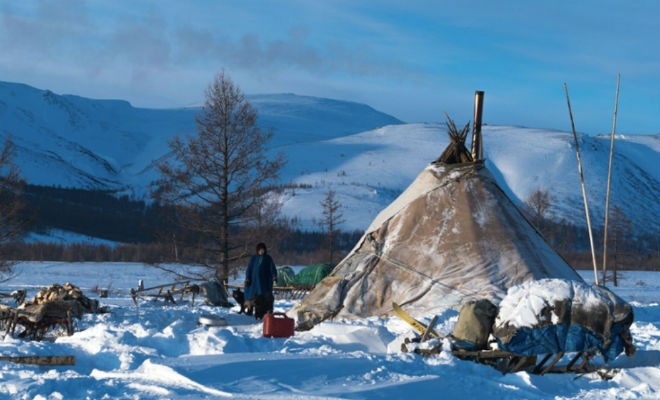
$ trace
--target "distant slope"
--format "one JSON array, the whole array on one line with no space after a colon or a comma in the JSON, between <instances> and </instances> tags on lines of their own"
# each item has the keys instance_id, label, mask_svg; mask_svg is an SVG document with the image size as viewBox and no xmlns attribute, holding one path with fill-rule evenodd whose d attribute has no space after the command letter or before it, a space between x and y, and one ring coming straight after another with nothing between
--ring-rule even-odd
<instances>
[{"instance_id":1,"label":"distant slope","mask_svg":"<svg viewBox=\"0 0 660 400\"><path fill-rule=\"evenodd\" d=\"M157 178L152 163L168 153L167 143L176 133L187 134L196 132L195 115L199 112L199 108L165 109L144 109L132 107L128 102L119 100L95 100L69 95L60 95L21 84L0 82L0 137L11 136L17 147L18 162L25 177L33 184L95 189L128 190L140 195L144 194L149 182ZM363 104L288 94L248 96L258 112L260 126L275 131L273 146L322 140L372 129L385 125L402 123L395 118Z\"/></svg>"},{"instance_id":2,"label":"distant slope","mask_svg":"<svg viewBox=\"0 0 660 400\"><path fill-rule=\"evenodd\" d=\"M335 190L342 205L346 228L362 230L367 227L372 219L404 189L409 185L426 164L437 158L448 144L445 127L437 124L409 124L379 128L375 130L322 142L287 147L286 152L290 160L283 172L283 179L310 187L286 194L282 200L286 214L294 215L312 227L321 214L320 202L329 188ZM535 189L548 189L554 198L551 210L554 219L564 219L586 226L572 134L564 132L503 126L484 126L484 147L488 167L512 200L520 205ZM660 227L660 136L621 135L616 137L611 204L621 207L634 224L634 229L649 233L659 232ZM609 151L609 138L580 135L583 166L590 204L592 221L595 226L603 226L606 182Z\"/></svg>"},{"instance_id":3,"label":"distant slope","mask_svg":"<svg viewBox=\"0 0 660 400\"><path fill-rule=\"evenodd\" d=\"M60 95L19 84L0 82L0 136L11 136L17 147L17 159L23 174L29 182L34 184L95 189L121 189L139 182L139 175L153 160L166 152L166 142L177 132L187 132L192 131L194 111L186 109L172 110L152 110L135 108L125 101L86 99L78 96Z\"/></svg>"},{"instance_id":4,"label":"distant slope","mask_svg":"<svg viewBox=\"0 0 660 400\"><path fill-rule=\"evenodd\" d=\"M537 188L548 189L556 200L551 210L556 218L562 218L586 225L573 136L568 133L535 129L507 127L487 127L484 136L486 156L493 167L498 169L507 185L518 200L523 201ZM660 148L648 146L659 141L660 136L620 135L616 138L613 165L611 204L622 208L626 214L635 221L637 229L649 232L658 232L660 225ZM579 143L592 220L595 226L603 226L610 144L610 137L579 135Z\"/></svg>"},{"instance_id":5,"label":"distant slope","mask_svg":"<svg viewBox=\"0 0 660 400\"><path fill-rule=\"evenodd\" d=\"M401 121L387 114L381 113L366 105L358 103L290 94L280 94L276 95L254 95L248 96L248 100L259 111L259 122L261 126L274 128L275 142L279 145L298 143L307 143L370 130L385 125L402 124Z\"/></svg>"}]
</instances>

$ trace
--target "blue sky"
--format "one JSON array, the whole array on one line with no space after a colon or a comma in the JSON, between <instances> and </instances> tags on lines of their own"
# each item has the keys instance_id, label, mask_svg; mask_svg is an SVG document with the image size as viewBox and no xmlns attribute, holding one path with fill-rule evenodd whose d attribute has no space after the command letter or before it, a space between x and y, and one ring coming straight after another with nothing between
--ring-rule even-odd
<instances>
[{"instance_id":1,"label":"blue sky","mask_svg":"<svg viewBox=\"0 0 660 400\"><path fill-rule=\"evenodd\" d=\"M408 122L442 122L446 111L459 123L471 120L474 90L485 90L484 123L571 130L563 86L567 82L578 132L610 133L617 73L622 73L617 133L660 133L660 0L508 1L474 0L402 1L194 1L106 1L100 0L0 1L0 80L25 83L43 89L95 98L120 98L142 107L175 107L202 104L205 88L221 68L248 94L285 92L361 102Z\"/></svg>"}]
</instances>

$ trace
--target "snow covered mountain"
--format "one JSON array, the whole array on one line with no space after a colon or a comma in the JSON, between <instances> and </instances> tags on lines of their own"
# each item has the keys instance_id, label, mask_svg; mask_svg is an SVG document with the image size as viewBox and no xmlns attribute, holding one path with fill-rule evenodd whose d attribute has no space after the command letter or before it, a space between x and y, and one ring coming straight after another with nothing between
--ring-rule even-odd
<instances>
[{"instance_id":1,"label":"snow covered mountain","mask_svg":"<svg viewBox=\"0 0 660 400\"><path fill-rule=\"evenodd\" d=\"M129 191L143 196L149 183L156 178L153 162L168 153L167 143L177 134L193 134L196 129L194 118L199 108L161 109L144 109L132 107L128 102L119 100L94 100L71 95L60 95L21 84L0 82L0 138L10 135L17 148L17 161L28 182L41 185L56 185L67 187ZM362 104L334 100L284 94L250 96L250 101L259 111L260 125L267 129L273 129L277 146L317 141L360 132L385 125L402 123L395 118Z\"/></svg>"},{"instance_id":2,"label":"snow covered mountain","mask_svg":"<svg viewBox=\"0 0 660 400\"><path fill-rule=\"evenodd\" d=\"M329 186L338 193L348 227L363 230L378 213L404 190L429 162L436 159L448 144L445 126L440 124L408 124L387 127L286 150L290 158L284 174L289 181L311 185L311 189L300 189L284 198L284 209L288 215L301 215L303 220L318 219L320 211L305 204L318 205ZM572 133L506 126L483 126L484 152L488 167L512 200L520 205L535 189L548 189L554 198L551 211L555 219L562 218L584 225L585 216ZM660 135L617 135L615 142L611 205L619 206L633 222L635 229L648 233L657 233L660 228ZM579 135L579 141L592 221L595 226L603 226L610 137Z\"/></svg>"},{"instance_id":3,"label":"snow covered mountain","mask_svg":"<svg viewBox=\"0 0 660 400\"><path fill-rule=\"evenodd\" d=\"M298 217L304 227L313 227L321 215L320 202L330 188L334 190L343 206L344 228L361 230L414 179L427 163L437 158L448 143L444 124L407 124L362 104L288 94L248 96L258 110L260 126L274 130L274 139L269 145L273 152L285 152L288 162L280 174L282 182L300 184L300 188L283 193L280 198L286 215ZM19 84L0 82L0 136L11 136L17 147L17 161L28 182L43 185L116 190L139 197L147 194L149 183L157 177L153 162L168 154L167 142L176 134L194 134L196 108L168 109L140 109L120 100L95 100L69 95L61 95ZM548 189L554 197L552 211L555 217L576 221L585 220L572 135L566 132L506 126L484 126L484 148L487 165L513 200L520 203L537 188ZM626 135L616 137L611 203L620 207L633 222L636 229L646 232L658 232L660 225L660 135ZM609 137L580 135L580 146L593 223L602 226L609 150Z\"/></svg>"}]
</instances>

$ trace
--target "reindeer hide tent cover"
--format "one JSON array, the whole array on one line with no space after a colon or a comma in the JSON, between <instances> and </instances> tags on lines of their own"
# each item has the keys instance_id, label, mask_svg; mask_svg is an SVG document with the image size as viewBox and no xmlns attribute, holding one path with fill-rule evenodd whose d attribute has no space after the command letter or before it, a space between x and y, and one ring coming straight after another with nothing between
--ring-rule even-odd
<instances>
[{"instance_id":1,"label":"reindeer hide tent cover","mask_svg":"<svg viewBox=\"0 0 660 400\"><path fill-rule=\"evenodd\" d=\"M304 300L289 310L288 314L297 320L297 330L309 329L325 319L337 317L363 317L387 315L391 313L393 301L404 306L414 316L433 315L471 300L486 298L497 304L504 296L509 287L531 280L558 278L581 281L579 276L547 243L522 215L481 162L450 164L436 162L427 166L410 186L391 204L378 215L351 252L337 266L332 273L317 285Z\"/></svg>"}]
</instances>

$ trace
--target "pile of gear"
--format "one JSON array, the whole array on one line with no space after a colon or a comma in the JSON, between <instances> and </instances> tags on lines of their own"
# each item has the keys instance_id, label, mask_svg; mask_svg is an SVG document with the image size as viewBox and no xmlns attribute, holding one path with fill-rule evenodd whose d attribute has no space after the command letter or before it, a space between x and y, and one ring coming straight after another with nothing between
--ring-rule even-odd
<instances>
[{"instance_id":1,"label":"pile of gear","mask_svg":"<svg viewBox=\"0 0 660 400\"><path fill-rule=\"evenodd\" d=\"M490 365L504 373L525 371L536 374L571 372L576 373L599 372L604 379L611 378L611 370L597 367L590 362L596 355L601 357L606 366L623 351L629 357L635 353L630 327L634 318L632 307L605 287L561 279L542 279L511 287L498 307L487 299L471 301L463 305L452 333L447 337L451 343L452 354L461 359L474 361ZM402 351L419 353L427 356L442 352L442 340L424 344L422 338L405 341ZM427 333L426 338L440 338L444 337L432 331L434 320L428 327L404 314L402 318L413 325L420 333Z\"/></svg>"},{"instance_id":2,"label":"pile of gear","mask_svg":"<svg viewBox=\"0 0 660 400\"><path fill-rule=\"evenodd\" d=\"M70 335L75 331L74 318L79 319L86 313L98 313L107 312L104 308L99 306L98 300L87 298L79 288L67 282L63 285L55 284L50 287L40 290L35 297L22 303L17 308L5 305L0 305L0 329L4 330L5 334L16 335L17 337L41 341L48 332L55 332L63 330L65 334Z\"/></svg>"}]
</instances>

